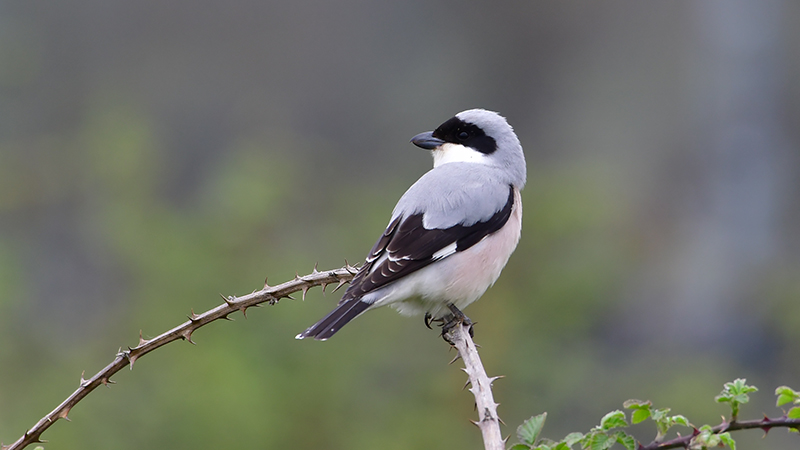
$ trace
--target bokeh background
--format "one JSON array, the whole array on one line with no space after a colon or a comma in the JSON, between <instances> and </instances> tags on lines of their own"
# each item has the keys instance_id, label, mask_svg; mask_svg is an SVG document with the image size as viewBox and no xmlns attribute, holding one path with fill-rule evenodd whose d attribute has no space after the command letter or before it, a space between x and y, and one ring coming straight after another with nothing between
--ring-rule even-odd
<instances>
[{"instance_id":1,"label":"bokeh background","mask_svg":"<svg viewBox=\"0 0 800 450\"><path fill-rule=\"evenodd\" d=\"M476 334L488 372L507 376L494 387L507 435L526 417L548 411L544 435L557 440L570 431L586 430L628 398L649 399L699 424L716 423L727 408L712 401L725 382L741 376L761 388L742 417L776 416L774 387L800 385L800 5L794 1L613 2L541 1L232 1L7 0L0 3L0 441L12 442L77 387L82 370L91 375L110 361L118 349L183 322L187 314L219 305L218 293L245 294L260 286L266 275L273 284L301 274L363 260L404 189L431 166L430 156L407 141L464 109L482 107L502 112L516 129L526 150L529 177L522 242L495 287L466 311L477 323ZM118 384L94 393L45 434L47 449L236 448L416 449L481 447L463 372L447 364L454 354L419 318L405 318L386 308L357 319L329 342L297 341L293 337L333 307L339 296L314 289L304 302L287 300L196 332L197 346L175 342L114 377ZM797 449L798 437L776 429L762 442L760 432L738 433L739 448ZM646 424L633 429L638 438L649 442L655 430Z\"/></svg>"}]
</instances>

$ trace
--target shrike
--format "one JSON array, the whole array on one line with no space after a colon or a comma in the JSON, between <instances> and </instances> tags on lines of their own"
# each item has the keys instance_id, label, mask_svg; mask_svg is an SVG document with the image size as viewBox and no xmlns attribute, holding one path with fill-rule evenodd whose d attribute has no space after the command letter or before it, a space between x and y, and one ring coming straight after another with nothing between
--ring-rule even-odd
<instances>
[{"instance_id":1,"label":"shrike","mask_svg":"<svg viewBox=\"0 0 800 450\"><path fill-rule=\"evenodd\" d=\"M526 181L526 166L521 144L505 118L494 112L481 109L472 109L460 113L440 125L436 130L419 134L411 139L412 144L432 152L434 166L407 190L395 207L388 225L375 244L334 310L308 329L297 335L297 340L310 337L325 341L350 321L367 310L389 304L405 315L425 314L426 326L431 318L460 321L469 320L459 311L476 300L497 280L520 238L522 211L520 192Z\"/></svg>"}]
</instances>

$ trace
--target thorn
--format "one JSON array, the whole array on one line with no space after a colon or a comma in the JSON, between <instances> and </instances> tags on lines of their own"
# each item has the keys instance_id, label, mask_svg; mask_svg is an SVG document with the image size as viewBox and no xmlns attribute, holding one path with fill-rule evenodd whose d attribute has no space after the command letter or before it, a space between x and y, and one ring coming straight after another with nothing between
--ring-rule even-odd
<instances>
[{"instance_id":1,"label":"thorn","mask_svg":"<svg viewBox=\"0 0 800 450\"><path fill-rule=\"evenodd\" d=\"M358 270L357 266L351 265L350 266L346 259L345 258L345 270L352 274L355 274L359 271Z\"/></svg>"},{"instance_id":2,"label":"thorn","mask_svg":"<svg viewBox=\"0 0 800 450\"><path fill-rule=\"evenodd\" d=\"M190 329L188 329L181 333L182 338L194 345L196 345L196 344L191 338L192 334L194 330Z\"/></svg>"},{"instance_id":3,"label":"thorn","mask_svg":"<svg viewBox=\"0 0 800 450\"><path fill-rule=\"evenodd\" d=\"M71 409L71 407L67 406L62 411L58 413L56 417L63 419L67 421L71 421L68 416L68 414Z\"/></svg>"},{"instance_id":4,"label":"thorn","mask_svg":"<svg viewBox=\"0 0 800 450\"><path fill-rule=\"evenodd\" d=\"M312 272L313 275L315 275L319 273L318 268L318 262L315 262Z\"/></svg>"},{"instance_id":5,"label":"thorn","mask_svg":"<svg viewBox=\"0 0 800 450\"><path fill-rule=\"evenodd\" d=\"M335 293L340 287L346 283L346 281L344 280L340 280L337 286L333 289L332 293Z\"/></svg>"},{"instance_id":6,"label":"thorn","mask_svg":"<svg viewBox=\"0 0 800 450\"><path fill-rule=\"evenodd\" d=\"M499 375L497 376L491 377L489 378L490 384L491 384L498 379L501 379L506 377L503 375Z\"/></svg>"},{"instance_id":7,"label":"thorn","mask_svg":"<svg viewBox=\"0 0 800 450\"><path fill-rule=\"evenodd\" d=\"M227 297L221 293L219 295L222 297L225 302L229 307L233 306L233 302L234 303L229 297Z\"/></svg>"},{"instance_id":8,"label":"thorn","mask_svg":"<svg viewBox=\"0 0 800 450\"><path fill-rule=\"evenodd\" d=\"M229 321L236 321L233 318L229 317L229 314L231 313L229 313L222 316L220 317L223 319Z\"/></svg>"},{"instance_id":9,"label":"thorn","mask_svg":"<svg viewBox=\"0 0 800 450\"><path fill-rule=\"evenodd\" d=\"M286 297L284 298L288 298L292 300L297 300L289 294L284 296ZM275 305L273 304L277 303L277 300L274 300L274 302L271 298L270 303L270 305Z\"/></svg>"},{"instance_id":10,"label":"thorn","mask_svg":"<svg viewBox=\"0 0 800 450\"><path fill-rule=\"evenodd\" d=\"M268 277L265 277L264 285L264 289L268 289L272 287L268 285Z\"/></svg>"},{"instance_id":11,"label":"thorn","mask_svg":"<svg viewBox=\"0 0 800 450\"><path fill-rule=\"evenodd\" d=\"M85 371L86 370L83 370L81 375L79 385L80 387L84 387L88 385L88 380L84 379Z\"/></svg>"},{"instance_id":12,"label":"thorn","mask_svg":"<svg viewBox=\"0 0 800 450\"><path fill-rule=\"evenodd\" d=\"M322 288L323 296L326 292L326 288L329 283L320 283L320 284Z\"/></svg>"},{"instance_id":13,"label":"thorn","mask_svg":"<svg viewBox=\"0 0 800 450\"><path fill-rule=\"evenodd\" d=\"M451 365L460 359L461 359L461 357L460 353L456 353L458 354L447 364L450 365Z\"/></svg>"},{"instance_id":14,"label":"thorn","mask_svg":"<svg viewBox=\"0 0 800 450\"><path fill-rule=\"evenodd\" d=\"M139 343L137 347L140 347L148 342L148 340L143 339L142 332L141 328L140 330L139 335Z\"/></svg>"},{"instance_id":15,"label":"thorn","mask_svg":"<svg viewBox=\"0 0 800 450\"><path fill-rule=\"evenodd\" d=\"M306 286L301 289L302 295L302 300L305 301L306 294L310 287Z\"/></svg>"},{"instance_id":16,"label":"thorn","mask_svg":"<svg viewBox=\"0 0 800 450\"><path fill-rule=\"evenodd\" d=\"M480 422L472 420L470 420L471 423L479 428L480 428Z\"/></svg>"},{"instance_id":17,"label":"thorn","mask_svg":"<svg viewBox=\"0 0 800 450\"><path fill-rule=\"evenodd\" d=\"M197 322L200 316L194 313L193 309L190 309L191 313L188 317L192 323Z\"/></svg>"},{"instance_id":18,"label":"thorn","mask_svg":"<svg viewBox=\"0 0 800 450\"><path fill-rule=\"evenodd\" d=\"M135 362L138 358L138 356L136 355L131 354L129 350L126 354L127 359L128 357L130 369L131 371L133 367Z\"/></svg>"},{"instance_id":19,"label":"thorn","mask_svg":"<svg viewBox=\"0 0 800 450\"><path fill-rule=\"evenodd\" d=\"M243 305L239 307L239 310L243 313L243 317L244 315L245 319L247 319L247 315L246 310L247 312L247 307Z\"/></svg>"},{"instance_id":20,"label":"thorn","mask_svg":"<svg viewBox=\"0 0 800 450\"><path fill-rule=\"evenodd\" d=\"M498 416L497 419L501 425L506 426L505 422Z\"/></svg>"},{"instance_id":21,"label":"thorn","mask_svg":"<svg viewBox=\"0 0 800 450\"><path fill-rule=\"evenodd\" d=\"M764 434L761 438L765 438L772 427L773 426L769 425L772 421L765 413L764 417L761 421L762 425L763 424L760 428L763 430Z\"/></svg>"},{"instance_id":22,"label":"thorn","mask_svg":"<svg viewBox=\"0 0 800 450\"><path fill-rule=\"evenodd\" d=\"M112 380L111 381L108 377L104 377L100 379L100 381L104 386L109 387L110 384L116 384L116 382Z\"/></svg>"},{"instance_id":23,"label":"thorn","mask_svg":"<svg viewBox=\"0 0 800 450\"><path fill-rule=\"evenodd\" d=\"M469 377L466 382L462 388L462 390L466 389L468 385L469 386L471 382L471 380L469 380Z\"/></svg>"}]
</instances>

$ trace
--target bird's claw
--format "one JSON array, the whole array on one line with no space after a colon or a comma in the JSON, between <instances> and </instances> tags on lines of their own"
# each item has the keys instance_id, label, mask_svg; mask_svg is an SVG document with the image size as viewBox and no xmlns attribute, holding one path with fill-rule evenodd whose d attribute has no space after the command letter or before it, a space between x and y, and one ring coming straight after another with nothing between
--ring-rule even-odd
<instances>
[{"instance_id":1,"label":"bird's claw","mask_svg":"<svg viewBox=\"0 0 800 450\"><path fill-rule=\"evenodd\" d=\"M468 330L470 337L474 337L473 322L461 311L453 304L449 304L447 305L453 314L449 314L440 319L442 323L442 330L441 335L444 340L454 346L454 344L448 337L449 332L455 327L462 324L468 327Z\"/></svg>"}]
</instances>

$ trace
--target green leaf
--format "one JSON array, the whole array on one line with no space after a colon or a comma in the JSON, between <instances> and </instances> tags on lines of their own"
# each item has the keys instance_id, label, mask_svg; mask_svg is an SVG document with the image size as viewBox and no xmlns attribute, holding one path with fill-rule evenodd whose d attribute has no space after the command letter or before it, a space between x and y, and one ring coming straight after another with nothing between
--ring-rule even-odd
<instances>
[{"instance_id":1,"label":"green leaf","mask_svg":"<svg viewBox=\"0 0 800 450\"><path fill-rule=\"evenodd\" d=\"M546 419L547 414L546 412L530 418L522 423L517 429L517 435L520 442L533 446L538 436L541 431Z\"/></svg>"},{"instance_id":2,"label":"green leaf","mask_svg":"<svg viewBox=\"0 0 800 450\"><path fill-rule=\"evenodd\" d=\"M649 409L638 409L633 412L631 419L632 424L637 424L642 422L650 417L651 413Z\"/></svg>"},{"instance_id":3,"label":"green leaf","mask_svg":"<svg viewBox=\"0 0 800 450\"><path fill-rule=\"evenodd\" d=\"M511 450L530 450L531 447L525 444L516 444L509 449Z\"/></svg>"},{"instance_id":4,"label":"green leaf","mask_svg":"<svg viewBox=\"0 0 800 450\"><path fill-rule=\"evenodd\" d=\"M610 448L616 442L605 434L600 432L595 432L597 433L592 434L590 438L588 447L592 450L606 450Z\"/></svg>"},{"instance_id":5,"label":"green leaf","mask_svg":"<svg viewBox=\"0 0 800 450\"><path fill-rule=\"evenodd\" d=\"M796 407L791 408L786 416L790 419L800 419L800 406Z\"/></svg>"},{"instance_id":6,"label":"green leaf","mask_svg":"<svg viewBox=\"0 0 800 450\"><path fill-rule=\"evenodd\" d=\"M628 424L625 417L625 413L619 410L618 410L607 413L601 420L600 429L605 430L609 430L613 428L619 428L628 426Z\"/></svg>"},{"instance_id":7,"label":"green leaf","mask_svg":"<svg viewBox=\"0 0 800 450\"><path fill-rule=\"evenodd\" d=\"M685 416L681 415L676 415L671 417L671 421L676 424L679 424L688 427L692 427L692 425Z\"/></svg>"},{"instance_id":8,"label":"green leaf","mask_svg":"<svg viewBox=\"0 0 800 450\"><path fill-rule=\"evenodd\" d=\"M584 437L583 433L578 432L574 432L569 434L561 441L564 443L569 447L571 448L571 446L581 441Z\"/></svg>"},{"instance_id":9,"label":"green leaf","mask_svg":"<svg viewBox=\"0 0 800 450\"><path fill-rule=\"evenodd\" d=\"M746 385L746 379L741 378L735 380L732 382L725 383L723 390L715 399L718 402L729 402L732 411L731 420L736 420L739 412L739 406L749 402L749 397L747 393L759 391L755 386Z\"/></svg>"},{"instance_id":10,"label":"green leaf","mask_svg":"<svg viewBox=\"0 0 800 450\"><path fill-rule=\"evenodd\" d=\"M776 406L780 406L784 404L792 402L796 403L800 403L800 393L786 386L781 386L776 389L775 393L778 397L777 404Z\"/></svg>"},{"instance_id":11,"label":"green leaf","mask_svg":"<svg viewBox=\"0 0 800 450\"><path fill-rule=\"evenodd\" d=\"M636 443L634 438L626 433L622 431L617 431L613 436L616 441L617 442L622 445L628 450L635 450L636 446Z\"/></svg>"},{"instance_id":12,"label":"green leaf","mask_svg":"<svg viewBox=\"0 0 800 450\"><path fill-rule=\"evenodd\" d=\"M735 440L731 437L729 432L725 432L718 435L720 439L720 441L726 445L732 450L736 450L736 445Z\"/></svg>"},{"instance_id":13,"label":"green leaf","mask_svg":"<svg viewBox=\"0 0 800 450\"><path fill-rule=\"evenodd\" d=\"M670 408L662 408L654 411L652 411L652 416L654 421L658 422L662 422L669 419L668 418L667 414L670 412Z\"/></svg>"},{"instance_id":14,"label":"green leaf","mask_svg":"<svg viewBox=\"0 0 800 450\"><path fill-rule=\"evenodd\" d=\"M635 399L629 399L623 403L623 407L627 409L642 409L644 408L649 409L652 405L650 401L643 401Z\"/></svg>"}]
</instances>

